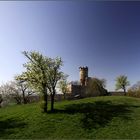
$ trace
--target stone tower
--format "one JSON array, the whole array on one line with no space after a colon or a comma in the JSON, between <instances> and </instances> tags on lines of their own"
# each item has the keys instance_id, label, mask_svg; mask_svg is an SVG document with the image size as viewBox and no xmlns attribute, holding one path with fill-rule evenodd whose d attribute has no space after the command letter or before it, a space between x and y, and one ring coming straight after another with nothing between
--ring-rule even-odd
<instances>
[{"instance_id":1,"label":"stone tower","mask_svg":"<svg viewBox=\"0 0 140 140\"><path fill-rule=\"evenodd\" d=\"M85 67L79 67L80 71L80 82L81 86L86 86L87 85L88 75L88 67L87 66Z\"/></svg>"}]
</instances>

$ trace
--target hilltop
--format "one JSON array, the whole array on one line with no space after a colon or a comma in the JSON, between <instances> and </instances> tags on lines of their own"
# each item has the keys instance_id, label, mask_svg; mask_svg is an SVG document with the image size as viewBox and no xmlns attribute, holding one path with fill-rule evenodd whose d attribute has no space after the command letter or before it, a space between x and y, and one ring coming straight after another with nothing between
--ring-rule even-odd
<instances>
[{"instance_id":1,"label":"hilltop","mask_svg":"<svg viewBox=\"0 0 140 140\"><path fill-rule=\"evenodd\" d=\"M21 139L23 138L28 139L32 139L36 138L40 139L42 138L71 139L82 139L80 138L89 139L97 138L100 139L112 139L116 138L121 139L126 138L124 139L140 138L140 132L139 134L140 126L140 118L139 120L140 112L140 100L136 98L120 96L108 96L104 97L100 97L88 98L78 100L58 102L55 105L55 109L56 109L54 113L40 113L40 105L35 103L33 104L21 105L17 105L4 108L0 108L0 138Z\"/></svg>"}]
</instances>

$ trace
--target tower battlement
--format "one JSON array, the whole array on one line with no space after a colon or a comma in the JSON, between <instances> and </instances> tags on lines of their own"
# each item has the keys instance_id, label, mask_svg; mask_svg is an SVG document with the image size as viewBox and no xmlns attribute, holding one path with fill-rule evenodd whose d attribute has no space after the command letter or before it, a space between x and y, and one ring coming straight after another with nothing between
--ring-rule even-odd
<instances>
[{"instance_id":1,"label":"tower battlement","mask_svg":"<svg viewBox=\"0 0 140 140\"><path fill-rule=\"evenodd\" d=\"M79 67L80 70L88 70L88 69L87 65L86 67Z\"/></svg>"}]
</instances>

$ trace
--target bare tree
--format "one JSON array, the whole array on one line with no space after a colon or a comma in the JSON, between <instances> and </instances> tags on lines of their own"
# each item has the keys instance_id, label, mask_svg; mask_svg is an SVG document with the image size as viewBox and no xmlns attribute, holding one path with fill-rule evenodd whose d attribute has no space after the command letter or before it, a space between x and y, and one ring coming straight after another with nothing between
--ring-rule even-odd
<instances>
[{"instance_id":1,"label":"bare tree","mask_svg":"<svg viewBox=\"0 0 140 140\"><path fill-rule=\"evenodd\" d=\"M15 84L15 82L11 81L9 82L7 82L7 83L0 86L0 93L3 97L4 101L6 101L10 100L15 99L15 100L17 104L21 104L21 102L22 100L17 88Z\"/></svg>"},{"instance_id":2,"label":"bare tree","mask_svg":"<svg viewBox=\"0 0 140 140\"><path fill-rule=\"evenodd\" d=\"M26 104L31 101L28 100L30 99L28 98L34 93L36 92L32 89L31 88L26 81L22 80L18 80L17 78L18 76L15 77L16 81L16 85L20 94L22 95L23 103Z\"/></svg>"},{"instance_id":3,"label":"bare tree","mask_svg":"<svg viewBox=\"0 0 140 140\"><path fill-rule=\"evenodd\" d=\"M136 97L140 97L140 81L137 82L137 83L131 86L128 90L127 95L129 96Z\"/></svg>"},{"instance_id":4,"label":"bare tree","mask_svg":"<svg viewBox=\"0 0 140 140\"><path fill-rule=\"evenodd\" d=\"M25 104L29 102L29 96L33 93L35 92L30 88L29 87L26 83L27 82L19 81L9 81L11 82L7 82L7 83L2 85L1 87L0 85L0 93L2 96L4 101L9 101L9 100L13 101L13 99L15 100L17 104L21 104L23 103Z\"/></svg>"}]
</instances>

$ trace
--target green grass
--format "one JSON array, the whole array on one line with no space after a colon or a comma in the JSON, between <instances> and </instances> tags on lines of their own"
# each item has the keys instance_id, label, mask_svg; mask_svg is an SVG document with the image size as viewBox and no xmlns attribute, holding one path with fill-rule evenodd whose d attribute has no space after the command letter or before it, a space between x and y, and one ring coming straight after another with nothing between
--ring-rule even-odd
<instances>
[{"instance_id":1,"label":"green grass","mask_svg":"<svg viewBox=\"0 0 140 140\"><path fill-rule=\"evenodd\" d=\"M140 138L140 99L129 97L123 97L107 96L105 97L87 98L79 100L58 102L54 104L56 109L54 113L41 113L39 104L33 104L13 106L8 107L0 109L0 139L6 138L15 139L39 139L43 138L56 139L117 139L136 139Z\"/></svg>"}]
</instances>

